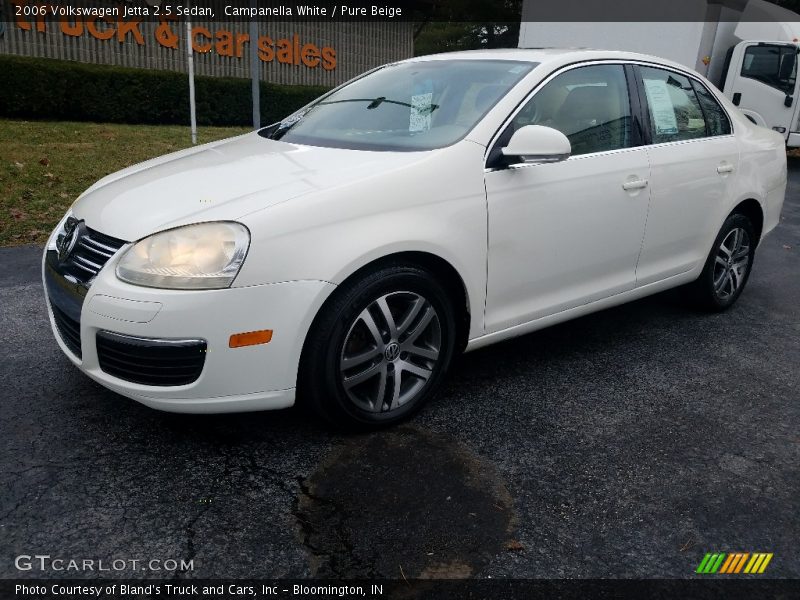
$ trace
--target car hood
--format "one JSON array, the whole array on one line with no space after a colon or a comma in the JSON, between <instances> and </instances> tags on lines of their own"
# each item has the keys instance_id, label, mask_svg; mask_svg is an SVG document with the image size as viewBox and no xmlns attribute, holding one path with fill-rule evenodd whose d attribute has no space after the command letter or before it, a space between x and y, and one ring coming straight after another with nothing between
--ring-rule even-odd
<instances>
[{"instance_id":1,"label":"car hood","mask_svg":"<svg viewBox=\"0 0 800 600\"><path fill-rule=\"evenodd\" d=\"M372 152L296 145L266 139L254 133L174 153L133 166L103 178L82 194L73 207L73 214L95 230L123 240L134 241L158 231L190 223L218 220L235 220L245 215L313 192L343 186L350 182L404 167L424 159L430 152Z\"/></svg>"}]
</instances>

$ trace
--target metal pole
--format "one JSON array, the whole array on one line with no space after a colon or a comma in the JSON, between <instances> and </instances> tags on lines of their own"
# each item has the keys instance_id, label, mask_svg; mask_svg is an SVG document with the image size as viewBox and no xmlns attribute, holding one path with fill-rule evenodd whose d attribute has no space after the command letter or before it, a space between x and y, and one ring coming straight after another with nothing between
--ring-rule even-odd
<instances>
[{"instance_id":1,"label":"metal pole","mask_svg":"<svg viewBox=\"0 0 800 600\"><path fill-rule=\"evenodd\" d=\"M259 129L261 125L260 110L260 63L258 53L258 23L252 16L249 25L250 55L251 85L253 107L252 108L253 125L254 129ZM251 8L256 9L256 0L251 0L250 4Z\"/></svg>"},{"instance_id":2,"label":"metal pole","mask_svg":"<svg viewBox=\"0 0 800 600\"><path fill-rule=\"evenodd\" d=\"M193 145L197 143L197 128L196 115L195 92L194 72L192 38L192 30L191 21L187 20L186 25L187 51L188 64L189 86L190 117L191 137Z\"/></svg>"}]
</instances>

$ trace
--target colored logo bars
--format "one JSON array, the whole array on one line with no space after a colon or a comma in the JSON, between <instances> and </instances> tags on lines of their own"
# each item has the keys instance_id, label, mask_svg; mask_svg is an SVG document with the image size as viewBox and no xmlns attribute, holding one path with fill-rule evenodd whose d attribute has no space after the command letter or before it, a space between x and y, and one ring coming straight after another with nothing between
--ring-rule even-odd
<instances>
[{"instance_id":1,"label":"colored logo bars","mask_svg":"<svg viewBox=\"0 0 800 600\"><path fill-rule=\"evenodd\" d=\"M740 553L706 553L696 570L697 574L759 574L764 573L773 556L773 553Z\"/></svg>"}]
</instances>

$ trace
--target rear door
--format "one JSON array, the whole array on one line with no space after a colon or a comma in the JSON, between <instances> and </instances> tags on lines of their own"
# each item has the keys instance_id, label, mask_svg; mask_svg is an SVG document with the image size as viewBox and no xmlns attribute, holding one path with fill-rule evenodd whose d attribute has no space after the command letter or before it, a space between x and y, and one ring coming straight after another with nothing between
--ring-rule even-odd
<instances>
[{"instance_id":1,"label":"rear door","mask_svg":"<svg viewBox=\"0 0 800 600\"><path fill-rule=\"evenodd\" d=\"M727 196L731 194L739 165L738 143L732 133L730 120L711 92L700 81L670 69L642 66L637 69L639 75L640 95L647 113L647 149L650 165L650 204L642 249L636 271L637 285L641 286L689 271L705 259L717 231Z\"/></svg>"},{"instance_id":2,"label":"rear door","mask_svg":"<svg viewBox=\"0 0 800 600\"><path fill-rule=\"evenodd\" d=\"M798 99L796 95L797 77L797 59L798 47L794 44L775 42L762 42L746 41L738 44L733 51L724 88L726 96L757 124L777 131L787 136L791 129Z\"/></svg>"}]
</instances>

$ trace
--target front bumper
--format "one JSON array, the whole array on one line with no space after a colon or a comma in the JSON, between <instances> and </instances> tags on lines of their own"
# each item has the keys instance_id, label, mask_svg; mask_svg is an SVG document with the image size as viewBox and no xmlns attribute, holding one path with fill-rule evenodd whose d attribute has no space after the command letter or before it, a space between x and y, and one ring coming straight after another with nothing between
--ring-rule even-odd
<instances>
[{"instance_id":1,"label":"front bumper","mask_svg":"<svg viewBox=\"0 0 800 600\"><path fill-rule=\"evenodd\" d=\"M43 277L51 326L59 346L75 365L90 377L109 389L153 408L173 412L200 413L236 412L284 408L294 404L296 380L302 345L314 316L335 285L319 281L299 281L202 291L164 290L135 286L119 281L113 272L123 249L110 259L88 287L73 284L58 273L58 263L54 252L46 250L43 259ZM182 385L145 385L121 379L102 370L96 335L102 332L153 340L197 340L205 342L205 356L199 376L190 383ZM229 339L232 334L262 329L273 329L272 340L266 344L229 349ZM64 331L57 326L53 309L67 313L77 321L80 349L65 339Z\"/></svg>"}]
</instances>

